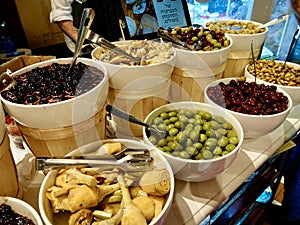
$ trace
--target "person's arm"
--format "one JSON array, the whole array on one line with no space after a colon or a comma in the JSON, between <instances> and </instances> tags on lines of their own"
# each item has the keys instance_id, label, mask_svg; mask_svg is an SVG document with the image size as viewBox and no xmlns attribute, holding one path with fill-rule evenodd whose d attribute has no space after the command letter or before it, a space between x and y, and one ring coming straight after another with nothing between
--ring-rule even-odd
<instances>
[{"instance_id":1,"label":"person's arm","mask_svg":"<svg viewBox=\"0 0 300 225\"><path fill-rule=\"evenodd\" d=\"M63 32L70 38L75 42L77 41L78 36L78 32L76 27L74 27L73 22L74 21L68 20L63 20L65 21L61 21L57 22L58 25Z\"/></svg>"},{"instance_id":2,"label":"person's arm","mask_svg":"<svg viewBox=\"0 0 300 225\"><path fill-rule=\"evenodd\" d=\"M51 0L51 7L52 9L50 13L50 22L58 24L58 25L63 32L70 38L75 42L76 42L78 34L76 29L73 24L72 10L72 6L71 5L73 1L71 0Z\"/></svg>"}]
</instances>

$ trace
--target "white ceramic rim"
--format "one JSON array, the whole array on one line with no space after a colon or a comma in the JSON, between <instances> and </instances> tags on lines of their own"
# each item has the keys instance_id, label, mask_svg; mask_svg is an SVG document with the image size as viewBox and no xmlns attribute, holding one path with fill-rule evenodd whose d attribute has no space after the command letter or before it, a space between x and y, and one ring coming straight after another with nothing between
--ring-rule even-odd
<instances>
[{"instance_id":1,"label":"white ceramic rim","mask_svg":"<svg viewBox=\"0 0 300 225\"><path fill-rule=\"evenodd\" d=\"M233 41L231 37L226 34L225 35L228 40L229 38L230 43L229 46L227 46L223 48L217 50L205 51L193 51L185 49L178 48L176 47L172 47L176 50L175 51L187 53L194 54L204 54L202 55L217 53L221 53L225 51L228 51L233 45Z\"/></svg>"},{"instance_id":2,"label":"white ceramic rim","mask_svg":"<svg viewBox=\"0 0 300 225\"><path fill-rule=\"evenodd\" d=\"M158 66L162 64L169 64L173 66L175 64L171 62L174 61L175 61L176 53L174 47L171 48L173 52L173 56L172 56L166 60L161 62L147 65L131 65L133 66L127 65L119 65L110 63L103 61L100 60L95 57L94 56L95 52L101 47L99 46L93 50L91 54L94 59L95 60L100 62L104 65L114 68L118 68L135 69L133 68L141 69ZM130 41L134 41L132 40L127 40ZM124 42L123 40L122 42ZM165 44L164 42L163 44Z\"/></svg>"},{"instance_id":3,"label":"white ceramic rim","mask_svg":"<svg viewBox=\"0 0 300 225\"><path fill-rule=\"evenodd\" d=\"M211 22L224 22L231 21L246 22L250 22L257 25L262 25L264 24L255 21L247 20L230 19L221 19L223 20L218 20L208 21L208 23ZM264 32L252 34L237 34L225 33L231 36L237 36L235 37L241 36L245 37L246 36L257 36L267 33L269 29L268 28L267 26L266 29Z\"/></svg>"},{"instance_id":4,"label":"white ceramic rim","mask_svg":"<svg viewBox=\"0 0 300 225\"><path fill-rule=\"evenodd\" d=\"M157 158L158 157L163 161L165 165L164 165L170 174L171 184L168 198L167 199L163 208L158 217L157 217L148 225L152 225L158 222L164 214L169 212L168 211L171 206L173 199L173 198L175 191L175 181L173 171L169 163L166 158L159 154L157 154ZM128 143L132 145L140 145L141 147L150 149L150 151L156 152L152 147L141 140L135 140L118 138L116 139L107 139L90 143L86 145L74 150L73 153L80 150L86 148L84 147L90 148L87 146L92 145L99 145L106 143L115 142ZM43 205L43 200L42 195L44 195L45 194L41 191L45 189L46 183L47 182L42 182L39 193L38 202L38 204L42 219L44 220L45 224L51 224L51 223L46 215ZM48 173L44 179L45 180L47 180L50 175L57 172L57 170L53 170ZM94 151L92 150L86 150L85 152ZM70 153L66 155L73 155L71 151Z\"/></svg>"},{"instance_id":5,"label":"white ceramic rim","mask_svg":"<svg viewBox=\"0 0 300 225\"><path fill-rule=\"evenodd\" d=\"M34 218L35 221L32 222L37 222L37 225L43 225L42 219L41 218L37 211L28 203L20 199L12 197L6 196L0 196L0 204L2 204L4 203L11 206L12 208L12 210L21 215L29 218L33 220L33 218L31 218L31 216L21 214L16 208L9 203L17 204L24 208L28 209L32 214Z\"/></svg>"},{"instance_id":6,"label":"white ceramic rim","mask_svg":"<svg viewBox=\"0 0 300 225\"><path fill-rule=\"evenodd\" d=\"M229 81L234 79L237 80L238 78L237 79L233 78L225 78L221 79L214 81L207 85L204 91L205 95L205 97L209 99L209 101L213 103L215 106L220 107L221 107L227 111L235 115L242 116L247 116L255 118L269 118L276 117L280 115L285 114L290 111L293 105L293 102L291 96L284 90L279 87L277 87L277 92L282 92L288 99L288 108L284 111L276 114L266 115L253 115L236 112L225 108L217 104L208 97L206 93L207 93L208 88L215 86L220 82L224 82L225 84L229 83L225 81ZM250 78L250 82L255 82L253 81L255 80ZM264 83L259 80L258 84L259 83ZM248 77L247 79L249 79Z\"/></svg>"},{"instance_id":7,"label":"white ceramic rim","mask_svg":"<svg viewBox=\"0 0 300 225\"><path fill-rule=\"evenodd\" d=\"M235 149L230 152L227 154L219 158L208 159L203 160L185 159L168 154L158 149L153 145L163 156L169 157L175 159L184 163L198 164L202 162L205 163L210 163L225 160L223 159L227 158L241 149L241 146L244 140L244 131L241 124L240 123L235 117L228 112L224 112L226 113L226 121L228 121L228 118L236 123L237 125L238 126L234 128L237 130L237 128L241 131L241 137L239 137L239 142ZM181 102L175 102L164 105L159 107L154 110L145 118L144 122L148 123L147 122L149 119L149 117L155 114L161 110L163 108L170 107L174 107L178 106L177 110L185 107L182 105L188 105L192 103L188 101L183 101ZM207 106L211 109L215 108L218 112L219 110L220 109L207 103L197 102L192 102L193 105L202 106ZM147 137L146 133L146 129L144 126L143 128L143 137Z\"/></svg>"},{"instance_id":8,"label":"white ceramic rim","mask_svg":"<svg viewBox=\"0 0 300 225\"><path fill-rule=\"evenodd\" d=\"M300 89L300 86L287 86L278 84L274 84L264 80L257 78L256 79L258 80L269 84L271 85L275 85L281 88L281 89L285 88L283 89L289 89L293 90L293 89L295 90ZM248 70L249 63L245 68L245 76L247 77L249 74L250 79L255 79L255 78L252 74L252 72L251 74ZM300 69L300 65L296 63L288 62L285 63L291 66L298 67L298 69ZM284 61L278 60L274 60L275 62L279 62L284 63Z\"/></svg>"},{"instance_id":9,"label":"white ceramic rim","mask_svg":"<svg viewBox=\"0 0 300 225\"><path fill-rule=\"evenodd\" d=\"M58 106L62 104L64 104L68 102L74 101L75 98L77 100L81 98L86 96L96 88L98 88L104 86L107 81L108 83L108 79L109 79L107 70L102 64L104 63L99 62L99 66L102 69L98 68L97 69L101 70L104 74L104 76L100 83L88 91L83 94L80 95L70 99L62 101L49 104L28 105L16 103L9 101L2 97L1 93L0 96L0 100L4 102L3 103L14 106L15 105L20 108L29 108L27 107L34 108L42 108L46 107L48 108ZM60 58L58 59L52 59L36 63L23 68L16 71L11 74L12 77L16 75L19 75L27 72L34 68L41 66L43 67L52 63L67 64L68 64L67 60L71 63L72 58ZM84 58L79 58L78 57L77 62L81 62L85 63L85 62L89 61L92 63L94 63L92 59Z\"/></svg>"}]
</instances>

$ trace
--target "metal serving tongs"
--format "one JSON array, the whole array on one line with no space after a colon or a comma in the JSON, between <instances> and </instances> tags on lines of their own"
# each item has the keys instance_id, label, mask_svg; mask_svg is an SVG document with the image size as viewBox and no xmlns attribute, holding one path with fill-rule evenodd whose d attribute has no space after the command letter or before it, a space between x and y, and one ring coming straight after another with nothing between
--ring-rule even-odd
<instances>
[{"instance_id":1,"label":"metal serving tongs","mask_svg":"<svg viewBox=\"0 0 300 225\"><path fill-rule=\"evenodd\" d=\"M153 159L150 155L150 151L147 149L137 149L127 148L116 154L108 155L87 155L77 156L55 157L36 157L36 166L37 170L43 170L55 168L76 167L97 167L106 165L115 166L120 166L128 168L135 170L136 169L140 169L146 167L150 167L153 163Z\"/></svg>"},{"instance_id":2,"label":"metal serving tongs","mask_svg":"<svg viewBox=\"0 0 300 225\"><path fill-rule=\"evenodd\" d=\"M83 12L82 13L79 29L77 43L76 41L75 49L72 61L68 71L68 73L69 75L72 71L76 63L78 57L81 51L82 47L83 44L88 31L92 23L95 16L95 13L93 9L91 8L84 8Z\"/></svg>"},{"instance_id":3,"label":"metal serving tongs","mask_svg":"<svg viewBox=\"0 0 300 225\"><path fill-rule=\"evenodd\" d=\"M138 119L132 115L128 114L127 113L120 110L113 106L108 104L106 107L106 111L107 111L109 115L112 114L120 118L130 122L136 124L146 127L150 133L150 134L154 134L157 136L161 137L165 137L166 135L166 131L161 130L146 123Z\"/></svg>"},{"instance_id":4,"label":"metal serving tongs","mask_svg":"<svg viewBox=\"0 0 300 225\"><path fill-rule=\"evenodd\" d=\"M170 41L180 46L190 50L193 51L195 50L194 46L187 44L186 43L171 35L168 31L161 27L159 27L157 31L158 36L162 38L163 39Z\"/></svg>"},{"instance_id":5,"label":"metal serving tongs","mask_svg":"<svg viewBox=\"0 0 300 225\"><path fill-rule=\"evenodd\" d=\"M279 16L276 18L256 28L256 29L265 28L272 25L282 22L288 19L289 15L288 14L284 14L280 16Z\"/></svg>"},{"instance_id":6,"label":"metal serving tongs","mask_svg":"<svg viewBox=\"0 0 300 225\"><path fill-rule=\"evenodd\" d=\"M103 46L116 53L122 55L127 58L134 61L137 65L140 65L142 62L141 58L135 57L129 54L125 51L115 45L104 38L98 34L92 31L93 30L88 30L86 37L87 40L91 41L91 42L100 46Z\"/></svg>"}]
</instances>

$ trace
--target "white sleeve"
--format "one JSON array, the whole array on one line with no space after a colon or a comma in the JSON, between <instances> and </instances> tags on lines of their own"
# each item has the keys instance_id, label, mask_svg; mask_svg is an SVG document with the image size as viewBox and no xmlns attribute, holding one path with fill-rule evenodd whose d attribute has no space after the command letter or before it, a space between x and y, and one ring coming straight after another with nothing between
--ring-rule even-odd
<instances>
[{"instance_id":1,"label":"white sleeve","mask_svg":"<svg viewBox=\"0 0 300 225\"><path fill-rule=\"evenodd\" d=\"M71 3L72 5L73 0L51 0L51 7L52 9L50 13L50 22L56 22L66 20L73 20L73 18L71 14L72 10Z\"/></svg>"}]
</instances>

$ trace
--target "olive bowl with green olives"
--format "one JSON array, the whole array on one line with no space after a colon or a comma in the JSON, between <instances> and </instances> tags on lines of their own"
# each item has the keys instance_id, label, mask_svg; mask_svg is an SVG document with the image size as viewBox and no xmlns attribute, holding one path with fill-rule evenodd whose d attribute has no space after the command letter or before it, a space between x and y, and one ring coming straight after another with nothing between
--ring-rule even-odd
<instances>
[{"instance_id":1,"label":"olive bowl with green olives","mask_svg":"<svg viewBox=\"0 0 300 225\"><path fill-rule=\"evenodd\" d=\"M226 35L232 39L233 43L231 50L232 52L236 52L245 51L250 52L251 48L251 43L253 43L253 48L255 52L260 50L265 40L268 31L268 27L262 29L258 27L264 24L253 21L229 19L230 20L216 20L207 22L206 25L210 30L214 30L218 32L220 30L226 34Z\"/></svg>"},{"instance_id":2,"label":"olive bowl with green olives","mask_svg":"<svg viewBox=\"0 0 300 225\"><path fill-rule=\"evenodd\" d=\"M224 78L214 81L207 85L204 91L204 101L210 105L215 106L234 116L240 123L243 127L245 138L257 138L268 134L280 126L285 120L293 105L293 101L288 93L282 89L273 85L268 85L257 79L257 80L249 78L241 77L239 78Z\"/></svg>"},{"instance_id":3,"label":"olive bowl with green olives","mask_svg":"<svg viewBox=\"0 0 300 225\"><path fill-rule=\"evenodd\" d=\"M274 85L282 89L288 93L291 97L294 105L299 104L300 102L300 65L296 63L280 61L281 60L271 60L262 59L255 61L255 68L253 61L249 62L245 69L245 77L252 78L250 79L255 79L255 77L261 81L267 83L265 84Z\"/></svg>"},{"instance_id":4,"label":"olive bowl with green olives","mask_svg":"<svg viewBox=\"0 0 300 225\"><path fill-rule=\"evenodd\" d=\"M164 105L154 110L145 118L145 122L160 129L164 129L166 133L165 137L161 137L149 134L145 128L143 130L143 138L145 142L154 148L166 158L171 165L175 178L181 180L191 182L196 182L203 181L215 178L219 174L223 172L233 162L241 148L244 138L244 132L242 127L238 120L229 113L217 107L211 106L206 103L185 101L187 102L175 102Z\"/></svg>"}]
</instances>

